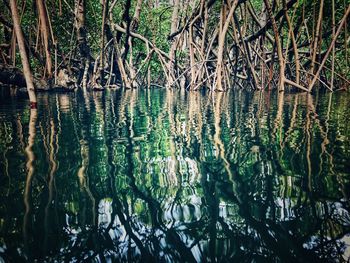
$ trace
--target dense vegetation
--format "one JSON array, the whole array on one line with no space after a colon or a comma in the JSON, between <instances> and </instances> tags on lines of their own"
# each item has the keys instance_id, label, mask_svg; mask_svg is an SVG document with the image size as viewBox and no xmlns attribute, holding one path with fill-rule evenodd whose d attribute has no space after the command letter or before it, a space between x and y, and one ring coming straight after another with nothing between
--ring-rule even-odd
<instances>
[{"instance_id":1,"label":"dense vegetation","mask_svg":"<svg viewBox=\"0 0 350 263\"><path fill-rule=\"evenodd\" d=\"M350 257L350 172L348 164L350 160L350 92L331 92L348 89L350 83L349 50L350 0L64 0L0 0L0 262L73 261L124 262L348 262ZM18 87L28 92L30 108ZM63 94L37 91L64 90Z\"/></svg>"},{"instance_id":2,"label":"dense vegetation","mask_svg":"<svg viewBox=\"0 0 350 263\"><path fill-rule=\"evenodd\" d=\"M348 28L350 8L350 0L315 0L311 1L299 0L229 0L225 1L213 0L143 0L109 1L61 0L57 1L31 0L3 0L0 4L1 9L0 24L0 60L1 66L0 81L4 83L25 86L23 75L18 71L23 63L24 73L31 69L34 75L34 87L47 89L57 86L66 88L99 89L110 87L123 86L127 88L157 86L174 87L195 90L205 87L211 90L223 91L233 87L248 89L257 89L276 88L283 91L286 86L310 92L316 84L330 90L347 88L349 81L349 39ZM16 50L16 22L20 23L18 30L23 32L24 54ZM28 54L30 66L27 71L23 58ZM20 38L17 37L19 49L21 51Z\"/></svg>"}]
</instances>

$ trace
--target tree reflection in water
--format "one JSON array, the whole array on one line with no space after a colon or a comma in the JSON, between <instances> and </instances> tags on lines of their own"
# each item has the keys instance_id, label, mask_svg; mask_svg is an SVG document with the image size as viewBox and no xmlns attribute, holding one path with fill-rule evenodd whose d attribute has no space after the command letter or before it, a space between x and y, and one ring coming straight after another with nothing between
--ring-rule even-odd
<instances>
[{"instance_id":1,"label":"tree reflection in water","mask_svg":"<svg viewBox=\"0 0 350 263\"><path fill-rule=\"evenodd\" d=\"M13 98L9 101L1 96L0 123L1 171L5 171L1 177L0 255L5 261L41 260L54 261L146 261L232 262L328 262L348 260L350 251L349 179L350 173L347 164L350 160L349 107L349 94L328 94L324 95L248 93L241 92L206 94L159 90L129 90L103 93L62 95L40 95L38 113L27 110L24 100Z\"/></svg>"}]
</instances>

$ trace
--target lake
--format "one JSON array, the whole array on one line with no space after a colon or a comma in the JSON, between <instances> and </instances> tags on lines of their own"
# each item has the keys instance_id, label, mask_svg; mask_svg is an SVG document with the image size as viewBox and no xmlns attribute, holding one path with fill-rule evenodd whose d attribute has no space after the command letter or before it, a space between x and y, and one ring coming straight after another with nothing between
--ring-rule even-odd
<instances>
[{"instance_id":1,"label":"lake","mask_svg":"<svg viewBox=\"0 0 350 263\"><path fill-rule=\"evenodd\" d=\"M38 110L29 110L27 95L2 88L0 95L0 261L11 262L35 261L78 262L342 262L350 259L350 94L346 92L320 93L316 95L233 91L225 93L209 93L174 91L159 89L94 92L88 93L38 93Z\"/></svg>"}]
</instances>

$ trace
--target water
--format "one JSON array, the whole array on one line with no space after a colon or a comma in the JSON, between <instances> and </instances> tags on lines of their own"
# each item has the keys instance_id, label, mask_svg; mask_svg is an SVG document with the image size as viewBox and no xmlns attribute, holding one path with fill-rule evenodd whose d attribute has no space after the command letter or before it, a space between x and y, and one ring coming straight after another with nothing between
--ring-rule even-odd
<instances>
[{"instance_id":1,"label":"water","mask_svg":"<svg viewBox=\"0 0 350 263\"><path fill-rule=\"evenodd\" d=\"M22 94L9 94L8 90L2 89L0 98L0 256L7 262L57 261L118 262L122 261L165 262L342 262L350 257L349 181L350 177L350 95L344 92L314 96L303 94L246 93L240 92L209 94L160 90L110 91L104 93L38 94L38 111L29 111L27 98Z\"/></svg>"}]
</instances>

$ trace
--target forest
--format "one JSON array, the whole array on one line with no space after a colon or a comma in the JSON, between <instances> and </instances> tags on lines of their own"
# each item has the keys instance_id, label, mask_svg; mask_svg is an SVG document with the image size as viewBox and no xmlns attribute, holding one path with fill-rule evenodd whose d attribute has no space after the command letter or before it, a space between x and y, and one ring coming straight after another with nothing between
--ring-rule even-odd
<instances>
[{"instance_id":1,"label":"forest","mask_svg":"<svg viewBox=\"0 0 350 263\"><path fill-rule=\"evenodd\" d=\"M350 4L349 0L272 0L226 0L192 1L182 0L92 1L78 0L38 1L26 1L4 0L0 3L2 11L0 18L0 83L27 87L32 102L36 102L33 90L65 89L102 90L109 88L146 88L151 86L192 90L207 89L211 91L225 91L229 89L262 90L290 90L312 92L314 88L332 90L347 89L349 84L349 45L350 37L348 31Z\"/></svg>"},{"instance_id":2,"label":"forest","mask_svg":"<svg viewBox=\"0 0 350 263\"><path fill-rule=\"evenodd\" d=\"M301 262L344 263L350 260L350 64L350 0L17 0L0 0L0 262L221 262L266 263Z\"/></svg>"}]
</instances>

